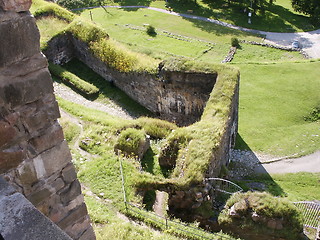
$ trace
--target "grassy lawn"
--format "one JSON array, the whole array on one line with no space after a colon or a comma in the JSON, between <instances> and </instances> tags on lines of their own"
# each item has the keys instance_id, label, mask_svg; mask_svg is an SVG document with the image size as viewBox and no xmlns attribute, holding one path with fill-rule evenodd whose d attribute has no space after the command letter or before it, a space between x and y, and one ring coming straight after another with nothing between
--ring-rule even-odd
<instances>
[{"instance_id":1,"label":"grassy lawn","mask_svg":"<svg viewBox=\"0 0 320 240\"><path fill-rule=\"evenodd\" d=\"M239 133L241 137L253 151L263 152L275 155L279 155L283 156L297 154L297 156L308 154L320 149L320 122L308 122L303 119L320 103L320 97L319 93L320 85L319 79L320 69L320 62L265 64L267 65L252 64L239 64L241 75L239 121Z\"/></svg>"},{"instance_id":2,"label":"grassy lawn","mask_svg":"<svg viewBox=\"0 0 320 240\"><path fill-rule=\"evenodd\" d=\"M264 12L258 10L252 18L252 23L248 24L248 11L244 12L245 8L249 9L250 6L240 5L236 1L227 5L227 1L219 0L214 1L208 0L198 0L196 1L184 1L182 5L180 1L168 1L168 5L175 11L181 13L188 13L188 10L192 10L194 15L202 16L219 20L243 27L267 31L280 32L310 31L319 28L319 26L314 26L310 23L309 18L301 13L298 13L294 11L291 5L291 0L275 0L273 5L267 6ZM112 2L107 0L103 2L106 5L114 5L127 6L138 5L155 7L165 9L166 1L134 0L119 0ZM202 27L200 23L198 27Z\"/></svg>"},{"instance_id":3,"label":"grassy lawn","mask_svg":"<svg viewBox=\"0 0 320 240\"><path fill-rule=\"evenodd\" d=\"M46 45L49 40L56 34L66 27L69 24L65 21L61 20L54 17L46 17L44 18L38 19L36 23L39 29L41 38L40 39L40 46L42 50Z\"/></svg>"},{"instance_id":4,"label":"grassy lawn","mask_svg":"<svg viewBox=\"0 0 320 240\"><path fill-rule=\"evenodd\" d=\"M260 42L262 39L256 36L210 23L197 20L190 20L145 9L137 9L128 11L128 9L107 9L107 11L100 9L90 10L93 16L93 20L104 28L109 34L113 38L120 42L125 43L127 47L134 51L137 51L149 55L155 58L162 59L169 56L181 56L209 63L216 63L221 62L228 53L231 43L231 38L236 37L240 39L251 40ZM245 44L241 48L236 55L235 62L243 62L288 61L304 59L299 53L291 53L284 51ZM158 34L154 37L148 36L144 29L147 23L155 27ZM90 15L89 11L85 11L80 15L89 21Z\"/></svg>"},{"instance_id":5,"label":"grassy lawn","mask_svg":"<svg viewBox=\"0 0 320 240\"><path fill-rule=\"evenodd\" d=\"M302 172L300 173L279 174L265 175L255 176L251 176L246 180L237 182L246 190L247 190L246 184L253 182L257 183L263 183L266 187L266 191L270 193L275 196L279 196L284 197L293 202L302 201L311 201L320 199L319 185L320 181L320 173L308 173Z\"/></svg>"}]
</instances>

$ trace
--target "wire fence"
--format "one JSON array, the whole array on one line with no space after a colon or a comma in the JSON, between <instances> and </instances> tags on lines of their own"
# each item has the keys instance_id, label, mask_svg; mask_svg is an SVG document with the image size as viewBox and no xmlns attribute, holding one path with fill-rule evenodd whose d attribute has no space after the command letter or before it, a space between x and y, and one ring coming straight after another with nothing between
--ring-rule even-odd
<instances>
[{"instance_id":1,"label":"wire fence","mask_svg":"<svg viewBox=\"0 0 320 240\"><path fill-rule=\"evenodd\" d=\"M295 206L302 212L304 219L304 226L309 228L318 229L320 224L320 204L315 203L315 202L306 201L302 201L300 202L294 202Z\"/></svg>"},{"instance_id":2,"label":"wire fence","mask_svg":"<svg viewBox=\"0 0 320 240\"><path fill-rule=\"evenodd\" d=\"M160 216L156 214L145 210L128 202L126 202L126 207L127 211L131 211L152 222L159 226L161 226L166 230L172 229L173 230L177 233L188 236L193 236L194 239L198 239L219 240L230 240L235 239L218 233L214 233L208 232L199 228L188 225L184 223L169 219L165 217Z\"/></svg>"},{"instance_id":3,"label":"wire fence","mask_svg":"<svg viewBox=\"0 0 320 240\"><path fill-rule=\"evenodd\" d=\"M162 226L166 230L172 229L177 233L184 235L191 236L195 239L221 240L230 240L235 239L223 234L215 233L208 232L199 228L194 227L181 222L178 222L165 217L160 216L154 213L147 211L140 207L136 206L131 203L127 201L125 187L125 183L123 171L122 162L120 156L118 156L121 176L123 194L123 198L125 205L127 211L130 211L140 216L144 219L148 219L150 221L155 225Z\"/></svg>"},{"instance_id":4,"label":"wire fence","mask_svg":"<svg viewBox=\"0 0 320 240\"><path fill-rule=\"evenodd\" d=\"M236 193L244 191L243 190L241 187L234 183L228 180L219 178L206 178L205 181L210 183L210 184L216 191L232 195Z\"/></svg>"}]
</instances>

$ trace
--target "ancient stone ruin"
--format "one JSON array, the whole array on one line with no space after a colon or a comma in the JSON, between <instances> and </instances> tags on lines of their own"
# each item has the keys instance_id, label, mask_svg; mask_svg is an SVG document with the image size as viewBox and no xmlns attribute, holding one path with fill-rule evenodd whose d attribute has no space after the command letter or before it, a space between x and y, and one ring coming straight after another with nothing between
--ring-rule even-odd
<instances>
[{"instance_id":1,"label":"ancient stone ruin","mask_svg":"<svg viewBox=\"0 0 320 240\"><path fill-rule=\"evenodd\" d=\"M47 67L48 63L44 55L40 52L39 43L40 36L33 17L28 10L31 4L31 0L0 0L0 34L1 38L0 53L0 174L15 190L1 180L0 193L0 219L1 233L4 239L16 239L14 233L26 234L24 239L46 239L41 233L50 237L49 231L55 232L56 239L69 239L64 233L57 233L61 229L73 239L81 239L85 240L96 239L92 228L75 169L71 161L71 155L67 143L64 139L63 131L57 120L60 116L59 109L53 93L53 86L51 77ZM35 230L33 235L22 231L27 224L31 224L35 227L42 227L32 221L41 221L48 223L41 229ZM17 211L7 208L11 203L16 207ZM30 217L23 214L27 209L30 209ZM32 208L33 204L40 212ZM15 213L15 216L8 216Z\"/></svg>"}]
</instances>

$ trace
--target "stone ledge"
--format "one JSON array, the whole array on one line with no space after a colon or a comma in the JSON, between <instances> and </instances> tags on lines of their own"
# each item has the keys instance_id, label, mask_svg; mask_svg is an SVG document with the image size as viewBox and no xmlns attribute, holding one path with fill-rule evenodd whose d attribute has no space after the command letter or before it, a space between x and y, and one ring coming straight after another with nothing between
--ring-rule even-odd
<instances>
[{"instance_id":1,"label":"stone ledge","mask_svg":"<svg viewBox=\"0 0 320 240\"><path fill-rule=\"evenodd\" d=\"M16 192L12 187L1 178L0 179L0 231L4 239L9 240L14 240L18 239L25 240L29 239L36 240L41 240L45 239L50 240L71 240L71 238L67 235L47 218L42 214L21 194Z\"/></svg>"}]
</instances>

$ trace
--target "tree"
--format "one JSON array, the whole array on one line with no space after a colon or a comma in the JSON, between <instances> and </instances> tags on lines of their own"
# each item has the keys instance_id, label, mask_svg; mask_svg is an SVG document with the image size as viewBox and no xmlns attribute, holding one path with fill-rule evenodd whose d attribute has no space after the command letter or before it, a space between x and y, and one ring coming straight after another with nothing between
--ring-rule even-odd
<instances>
[{"instance_id":1,"label":"tree","mask_svg":"<svg viewBox=\"0 0 320 240\"><path fill-rule=\"evenodd\" d=\"M310 16L313 23L315 24L319 24L320 22L320 1L318 0L291 0L292 6L293 7L295 11L300 12L306 14Z\"/></svg>"}]
</instances>

